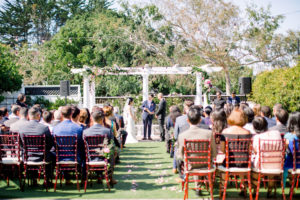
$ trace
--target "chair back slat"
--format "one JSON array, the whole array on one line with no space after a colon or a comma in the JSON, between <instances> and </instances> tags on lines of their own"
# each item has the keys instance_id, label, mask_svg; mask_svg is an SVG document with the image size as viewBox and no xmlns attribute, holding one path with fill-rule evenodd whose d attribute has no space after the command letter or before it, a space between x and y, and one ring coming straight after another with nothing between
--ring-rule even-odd
<instances>
[{"instance_id":1,"label":"chair back slat","mask_svg":"<svg viewBox=\"0 0 300 200\"><path fill-rule=\"evenodd\" d=\"M251 156L252 140L250 139L232 139L226 138L226 144L225 142L226 147L225 151L226 155L225 154L226 162L226 168L235 167L250 168L251 166Z\"/></svg>"},{"instance_id":2,"label":"chair back slat","mask_svg":"<svg viewBox=\"0 0 300 200\"><path fill-rule=\"evenodd\" d=\"M0 146L1 160L6 157L7 158L17 158L19 162L20 160L20 148L19 139L19 135L0 135Z\"/></svg>"},{"instance_id":3,"label":"chair back slat","mask_svg":"<svg viewBox=\"0 0 300 200\"><path fill-rule=\"evenodd\" d=\"M46 148L46 144L45 135L24 135L23 138L24 156L24 160L25 162L29 160L34 157L42 157L43 161L47 160L46 159L46 154L45 150Z\"/></svg>"},{"instance_id":4,"label":"chair back slat","mask_svg":"<svg viewBox=\"0 0 300 200\"><path fill-rule=\"evenodd\" d=\"M56 161L69 160L77 162L77 135L73 135L75 136L55 136L54 139L56 147Z\"/></svg>"},{"instance_id":5,"label":"chair back slat","mask_svg":"<svg viewBox=\"0 0 300 200\"><path fill-rule=\"evenodd\" d=\"M196 168L206 168L210 170L211 168L211 140L186 140L185 138L184 143L184 150L185 164L185 168L186 170L190 170Z\"/></svg>"},{"instance_id":6,"label":"chair back slat","mask_svg":"<svg viewBox=\"0 0 300 200\"><path fill-rule=\"evenodd\" d=\"M84 139L86 156L86 160L87 162L98 159L98 160L102 160L106 159L104 157L103 150L106 146L105 140L106 142L107 140L107 135L98 135L96 136L85 136Z\"/></svg>"},{"instance_id":7,"label":"chair back slat","mask_svg":"<svg viewBox=\"0 0 300 200\"><path fill-rule=\"evenodd\" d=\"M259 169L283 169L284 160L285 150L284 140L277 140L263 139L259 139Z\"/></svg>"},{"instance_id":8,"label":"chair back slat","mask_svg":"<svg viewBox=\"0 0 300 200\"><path fill-rule=\"evenodd\" d=\"M293 144L293 168L294 172L295 170L300 168L300 144L299 140L294 139Z\"/></svg>"}]
</instances>

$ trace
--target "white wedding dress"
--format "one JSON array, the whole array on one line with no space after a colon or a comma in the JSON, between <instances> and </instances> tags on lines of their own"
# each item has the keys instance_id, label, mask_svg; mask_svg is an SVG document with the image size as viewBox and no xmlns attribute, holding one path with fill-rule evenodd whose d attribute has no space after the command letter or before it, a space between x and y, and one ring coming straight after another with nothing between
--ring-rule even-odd
<instances>
[{"instance_id":1,"label":"white wedding dress","mask_svg":"<svg viewBox=\"0 0 300 200\"><path fill-rule=\"evenodd\" d=\"M126 143L138 143L138 140L136 138L135 123L133 118L132 117L133 114L134 117L135 113L133 112L135 112L133 107L126 105L124 109L124 117L123 115L125 122L126 126L126 130L128 134L127 136ZM130 116L130 111L132 114Z\"/></svg>"}]
</instances>

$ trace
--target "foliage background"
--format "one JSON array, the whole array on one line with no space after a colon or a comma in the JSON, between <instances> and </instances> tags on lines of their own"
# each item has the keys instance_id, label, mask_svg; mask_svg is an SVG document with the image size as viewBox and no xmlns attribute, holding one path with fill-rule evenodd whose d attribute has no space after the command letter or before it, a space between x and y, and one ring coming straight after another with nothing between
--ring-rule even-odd
<instances>
[{"instance_id":1,"label":"foliage background","mask_svg":"<svg viewBox=\"0 0 300 200\"><path fill-rule=\"evenodd\" d=\"M281 103L284 107L286 109L290 112L296 111L300 111L300 61L297 66L291 68L277 69L270 71L266 71L258 75L255 80L252 87L253 89L252 100L255 102L272 107L277 103Z\"/></svg>"}]
</instances>

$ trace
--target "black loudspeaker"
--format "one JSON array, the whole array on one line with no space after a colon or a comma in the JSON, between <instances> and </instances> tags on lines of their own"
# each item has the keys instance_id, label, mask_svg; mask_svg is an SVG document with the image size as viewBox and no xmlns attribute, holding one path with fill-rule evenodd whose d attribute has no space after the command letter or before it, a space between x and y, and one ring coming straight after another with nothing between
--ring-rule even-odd
<instances>
[{"instance_id":1,"label":"black loudspeaker","mask_svg":"<svg viewBox=\"0 0 300 200\"><path fill-rule=\"evenodd\" d=\"M252 90L251 77L241 77L240 76L239 81L240 94L247 94L251 93Z\"/></svg>"},{"instance_id":2,"label":"black loudspeaker","mask_svg":"<svg viewBox=\"0 0 300 200\"><path fill-rule=\"evenodd\" d=\"M60 96L69 96L70 94L70 83L67 79L67 81L60 81Z\"/></svg>"}]
</instances>

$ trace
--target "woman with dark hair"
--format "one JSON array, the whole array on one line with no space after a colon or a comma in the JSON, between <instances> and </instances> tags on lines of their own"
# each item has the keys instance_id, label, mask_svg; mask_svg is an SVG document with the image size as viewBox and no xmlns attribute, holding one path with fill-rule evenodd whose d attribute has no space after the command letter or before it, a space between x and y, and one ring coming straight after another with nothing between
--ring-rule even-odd
<instances>
[{"instance_id":1,"label":"woman with dark hair","mask_svg":"<svg viewBox=\"0 0 300 200\"><path fill-rule=\"evenodd\" d=\"M25 94L21 93L20 93L17 98L16 103L18 105L21 107L27 107L26 103L25 105L26 99L26 98Z\"/></svg>"},{"instance_id":2,"label":"woman with dark hair","mask_svg":"<svg viewBox=\"0 0 300 200\"><path fill-rule=\"evenodd\" d=\"M78 119L79 119L80 109L76 106L72 106L72 114L71 118L72 122L77 124L80 125Z\"/></svg>"},{"instance_id":3,"label":"woman with dark hair","mask_svg":"<svg viewBox=\"0 0 300 200\"><path fill-rule=\"evenodd\" d=\"M289 116L289 118L287 124L287 128L288 132L284 135L284 137L286 140L287 149L285 161L284 166L284 184L285 186L287 175L288 177L288 170L293 168L293 154L294 150L293 146L294 140L296 145L295 144L297 151L299 146L300 130L300 112L292 112ZM300 167L299 163L296 167L299 168L300 168Z\"/></svg>"},{"instance_id":4,"label":"woman with dark hair","mask_svg":"<svg viewBox=\"0 0 300 200\"><path fill-rule=\"evenodd\" d=\"M172 143L174 136L174 132L175 122L177 117L181 116L181 111L179 107L174 105L169 108L169 110L170 114L167 116L166 125L166 131L167 129L166 136L166 145L167 153L170 153L170 157L173 157L174 155L174 147Z\"/></svg>"},{"instance_id":5,"label":"woman with dark hair","mask_svg":"<svg viewBox=\"0 0 300 200\"><path fill-rule=\"evenodd\" d=\"M222 109L218 110L215 110L211 115L212 127L212 133L214 134L216 141L217 144L221 143L220 142L220 138L219 136L226 127L227 129L227 120L225 111Z\"/></svg>"},{"instance_id":6,"label":"woman with dark hair","mask_svg":"<svg viewBox=\"0 0 300 200\"><path fill-rule=\"evenodd\" d=\"M249 107L242 107L242 109L247 117L248 121L248 123L242 128L244 128L250 131L252 135L253 134L257 134L256 133L254 130L252 122L254 118L254 114L253 110Z\"/></svg>"}]
</instances>

